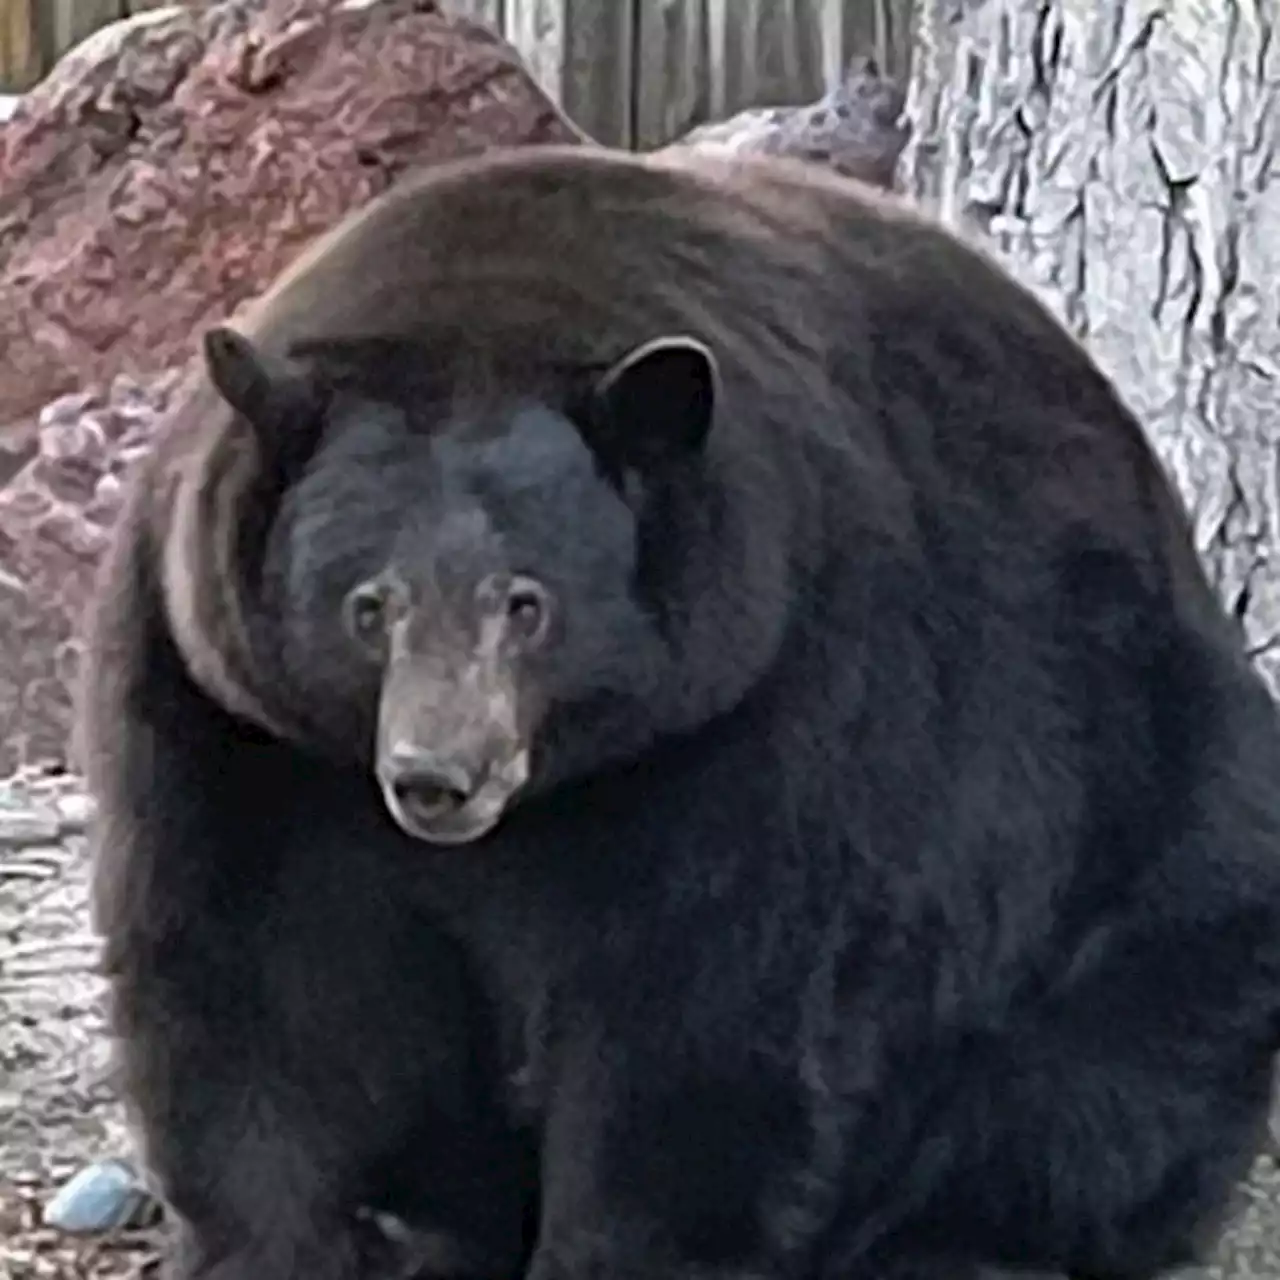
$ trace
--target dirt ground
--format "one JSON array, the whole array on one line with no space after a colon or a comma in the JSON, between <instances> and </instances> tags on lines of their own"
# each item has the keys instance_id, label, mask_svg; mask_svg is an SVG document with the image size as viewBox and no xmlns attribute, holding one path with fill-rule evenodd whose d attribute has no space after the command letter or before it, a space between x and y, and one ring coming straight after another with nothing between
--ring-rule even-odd
<instances>
[{"instance_id":1,"label":"dirt ground","mask_svg":"<svg viewBox=\"0 0 1280 1280\"><path fill-rule=\"evenodd\" d=\"M42 1226L40 1210L52 1191L87 1161L127 1150L126 1133L108 1084L101 986L94 973L97 945L89 930L84 825L88 810L74 778L33 776L0 782L0 1280L60 1280L72 1277L114 1277L148 1267L157 1241L146 1231L80 1241Z\"/></svg>"},{"instance_id":2,"label":"dirt ground","mask_svg":"<svg viewBox=\"0 0 1280 1280\"><path fill-rule=\"evenodd\" d=\"M154 1271L159 1237L148 1230L78 1241L41 1225L41 1208L53 1190L87 1161L128 1152L126 1132L109 1087L100 982L93 972L98 947L88 925L85 825L89 810L75 778L33 774L0 782L0 1280L99 1280ZM1272 1144L1242 1191L1241 1210L1211 1267L1187 1272L1180 1280L1280 1280L1280 1146Z\"/></svg>"}]
</instances>

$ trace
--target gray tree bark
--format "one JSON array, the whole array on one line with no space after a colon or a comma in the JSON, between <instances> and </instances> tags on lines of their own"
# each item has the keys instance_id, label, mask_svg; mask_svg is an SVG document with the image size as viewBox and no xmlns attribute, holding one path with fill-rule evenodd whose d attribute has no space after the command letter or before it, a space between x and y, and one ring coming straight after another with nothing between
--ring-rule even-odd
<instances>
[{"instance_id":1,"label":"gray tree bark","mask_svg":"<svg viewBox=\"0 0 1280 1280\"><path fill-rule=\"evenodd\" d=\"M1280 498L1277 492L1277 450L1280 440L1280 294L1275 287L1280 246L1280 179L1273 179L1280 115L1279 0L925 0L918 14L909 110L918 130L901 165L905 189L985 241L1051 304L1115 379L1143 420L1193 513L1197 544L1227 605L1243 618L1253 653L1275 693L1280 694Z\"/></svg>"},{"instance_id":2,"label":"gray tree bark","mask_svg":"<svg viewBox=\"0 0 1280 1280\"><path fill-rule=\"evenodd\" d=\"M1277 452L1280 444L1280 186L1275 160L1280 129L1280 0L923 0L917 11L908 111L916 130L899 167L905 190L986 246L1048 302L1115 380L1143 421L1193 515L1197 545L1226 604L1242 618L1253 654L1275 694L1280 695L1280 495L1277 491ZM1188 1277L1280 1276L1280 1172L1271 1151L1257 1165L1213 1266Z\"/></svg>"}]
</instances>

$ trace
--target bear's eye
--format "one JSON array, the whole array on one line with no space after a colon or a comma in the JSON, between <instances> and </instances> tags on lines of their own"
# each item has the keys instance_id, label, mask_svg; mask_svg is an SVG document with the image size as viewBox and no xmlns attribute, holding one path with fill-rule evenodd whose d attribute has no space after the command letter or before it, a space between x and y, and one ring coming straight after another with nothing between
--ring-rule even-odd
<instances>
[{"instance_id":1,"label":"bear's eye","mask_svg":"<svg viewBox=\"0 0 1280 1280\"><path fill-rule=\"evenodd\" d=\"M529 577L517 575L512 581L506 595L505 605L508 624L513 634L526 646L536 645L544 639L550 622L550 601L548 592L540 583Z\"/></svg>"},{"instance_id":2,"label":"bear's eye","mask_svg":"<svg viewBox=\"0 0 1280 1280\"><path fill-rule=\"evenodd\" d=\"M387 623L388 592L383 585L376 583L365 583L354 588L346 598L344 612L345 623L350 636L363 646L373 651L379 651L384 643Z\"/></svg>"}]
</instances>

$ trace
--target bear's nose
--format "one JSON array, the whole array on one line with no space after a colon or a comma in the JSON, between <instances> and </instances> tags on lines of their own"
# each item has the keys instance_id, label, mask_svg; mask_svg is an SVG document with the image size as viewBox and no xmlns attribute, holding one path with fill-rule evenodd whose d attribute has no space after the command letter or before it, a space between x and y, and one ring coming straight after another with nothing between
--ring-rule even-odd
<instances>
[{"instance_id":1,"label":"bear's nose","mask_svg":"<svg viewBox=\"0 0 1280 1280\"><path fill-rule=\"evenodd\" d=\"M472 798L479 786L478 772L467 767L463 762L439 752L407 745L397 747L390 753L381 770L383 783L405 815L419 822L430 822L459 809Z\"/></svg>"}]
</instances>

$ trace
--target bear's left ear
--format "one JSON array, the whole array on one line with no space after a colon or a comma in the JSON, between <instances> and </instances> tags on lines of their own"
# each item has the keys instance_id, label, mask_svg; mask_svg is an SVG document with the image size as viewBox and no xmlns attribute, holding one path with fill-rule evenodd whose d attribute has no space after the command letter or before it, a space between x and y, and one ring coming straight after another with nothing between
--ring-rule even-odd
<instances>
[{"instance_id":1,"label":"bear's left ear","mask_svg":"<svg viewBox=\"0 0 1280 1280\"><path fill-rule=\"evenodd\" d=\"M701 452L711 430L719 391L719 371L713 352L705 343L689 335L670 335L650 340L633 349L607 370L595 384L593 421L599 449L615 463L644 473Z\"/></svg>"},{"instance_id":2,"label":"bear's left ear","mask_svg":"<svg viewBox=\"0 0 1280 1280\"><path fill-rule=\"evenodd\" d=\"M313 386L299 369L262 351L247 337L227 326L219 326L206 331L203 341L203 353L210 382L223 400L258 432L264 444L280 444L279 435L291 427L302 427L317 408Z\"/></svg>"}]
</instances>

